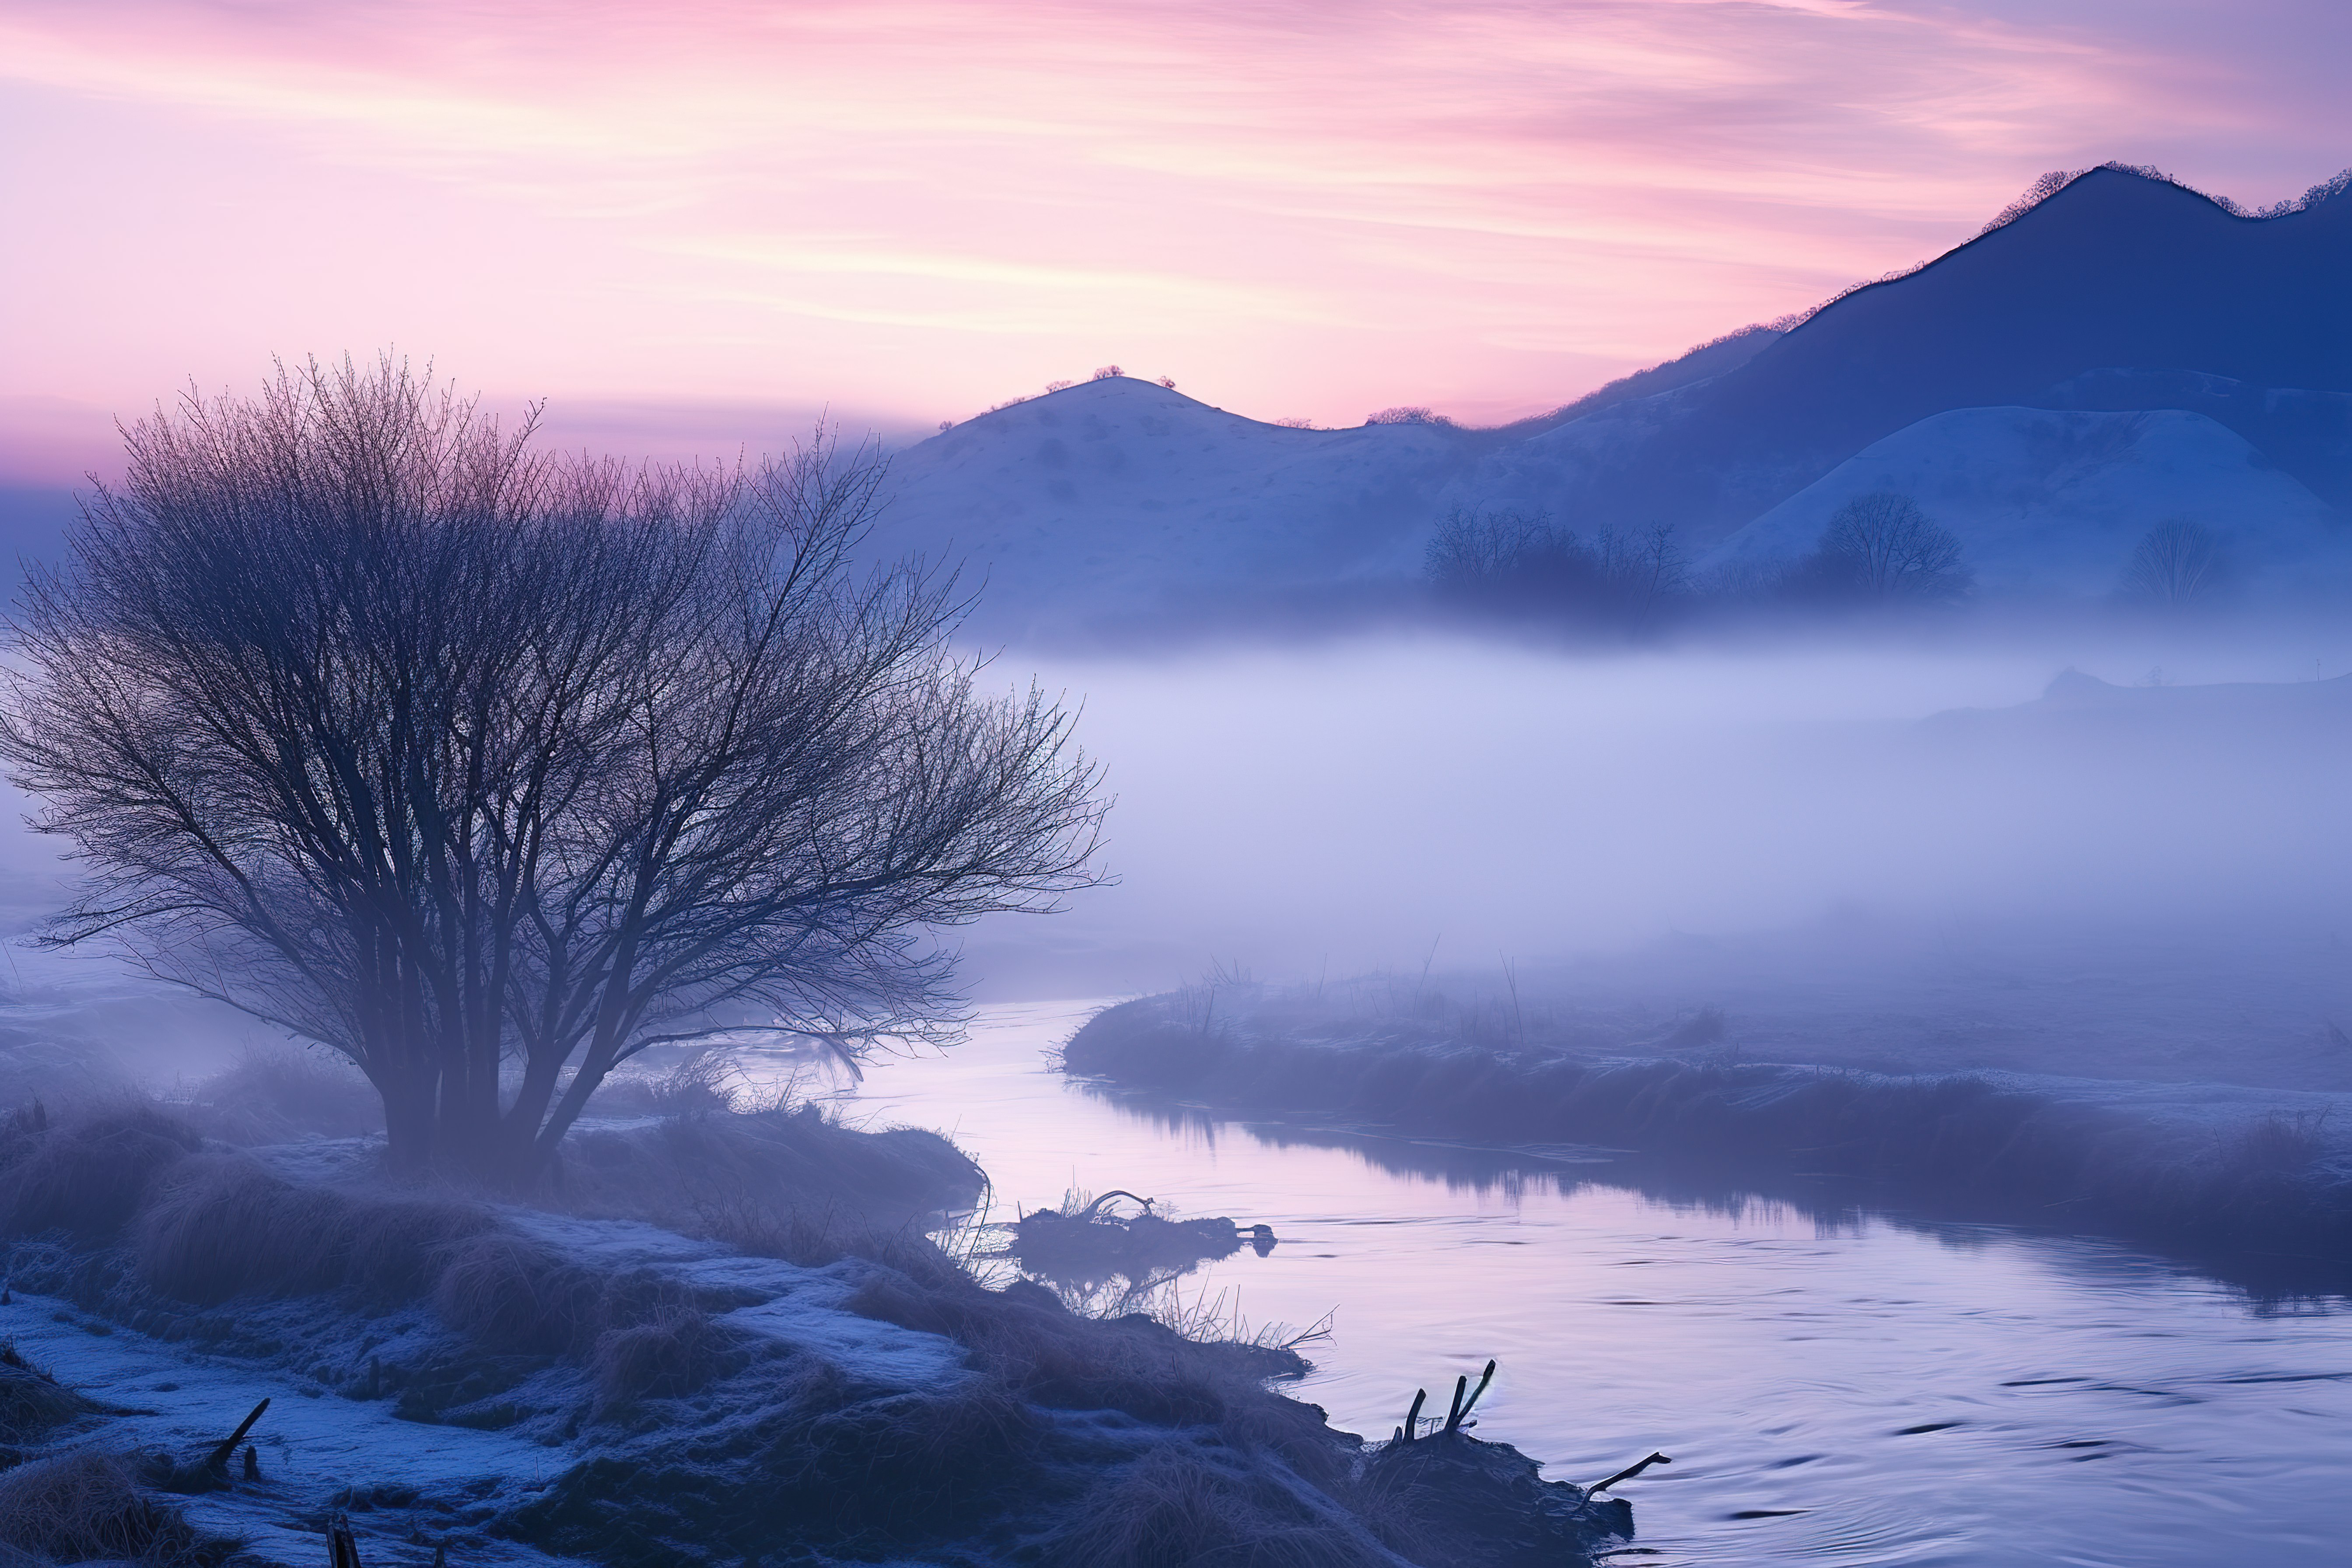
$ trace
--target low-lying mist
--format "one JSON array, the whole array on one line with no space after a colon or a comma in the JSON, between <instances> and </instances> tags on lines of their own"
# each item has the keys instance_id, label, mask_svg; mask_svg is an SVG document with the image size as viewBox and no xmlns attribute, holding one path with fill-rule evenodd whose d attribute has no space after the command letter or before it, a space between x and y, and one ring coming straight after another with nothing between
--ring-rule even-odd
<instances>
[{"instance_id":1,"label":"low-lying mist","mask_svg":"<svg viewBox=\"0 0 2352 1568\"><path fill-rule=\"evenodd\" d=\"M1985 941L2159 931L2226 937L2332 930L2344 906L2348 826L2339 789L2352 750L2352 692L2314 679L2346 668L2319 631L2210 628L2201 634L2043 634L2010 640L1825 640L1582 655L1428 637L1043 663L1041 679L1085 698L1082 739L1107 762L1116 795L1106 863L1119 884L1082 895L1065 917L983 927L965 945L984 992L1068 994L1158 989L1216 963L1276 980L1634 952L1665 940L1819 929L1843 948L1898 930ZM2125 689L2086 687L2021 711L2068 669ZM2250 681L2281 683L2270 692L2198 693L2196 686ZM998 668L1040 667L1015 650Z\"/></svg>"},{"instance_id":2,"label":"low-lying mist","mask_svg":"<svg viewBox=\"0 0 2352 1568\"><path fill-rule=\"evenodd\" d=\"M1423 635L1125 656L1003 651L992 671L1083 699L1079 734L1116 795L1102 865L1118 881L1075 896L1062 915L1001 919L951 933L978 1001L1156 993L1215 972L1280 983L1433 976L1458 1002L1516 988L1667 1024L1706 1006L1730 1010L1735 1037L1797 1059L2078 1070L2128 1051L2151 1073L2201 1077L2213 1041L2251 1052L2242 1079L2319 1089L2352 1072L2352 986L2342 978L2352 832L2341 781L2352 776L2352 680L2334 680L2351 652L2315 623L1958 637L1827 637L1594 653ZM275 1037L249 1020L159 986L103 954L52 954L9 943L0 1030L102 1054L136 1078L201 1077ZM61 846L26 831L12 789L0 848L8 925L19 934L65 899Z\"/></svg>"}]
</instances>

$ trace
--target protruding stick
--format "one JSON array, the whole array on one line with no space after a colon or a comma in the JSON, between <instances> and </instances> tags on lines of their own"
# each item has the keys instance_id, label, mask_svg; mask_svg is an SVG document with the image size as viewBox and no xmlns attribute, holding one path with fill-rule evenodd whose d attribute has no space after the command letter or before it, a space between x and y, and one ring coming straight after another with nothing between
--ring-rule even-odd
<instances>
[{"instance_id":1,"label":"protruding stick","mask_svg":"<svg viewBox=\"0 0 2352 1568\"><path fill-rule=\"evenodd\" d=\"M330 1568L362 1568L354 1536L347 1518L338 1513L331 1521L329 1526L330 1553Z\"/></svg>"},{"instance_id":2,"label":"protruding stick","mask_svg":"<svg viewBox=\"0 0 2352 1568\"><path fill-rule=\"evenodd\" d=\"M1462 1408L1458 1421L1466 1421L1472 1411L1490 1384L1496 1369L1496 1362L1490 1358L1476 1386Z\"/></svg>"},{"instance_id":3,"label":"protruding stick","mask_svg":"<svg viewBox=\"0 0 2352 1568\"><path fill-rule=\"evenodd\" d=\"M1448 1415L1443 1431L1450 1435L1456 1430L1462 1416L1464 1401L1467 1387L1466 1375L1459 1376L1450 1404Z\"/></svg>"},{"instance_id":4,"label":"protruding stick","mask_svg":"<svg viewBox=\"0 0 2352 1568\"><path fill-rule=\"evenodd\" d=\"M213 1450L207 1462L210 1469L225 1472L236 1449L269 1405L270 1400L265 1396L254 1408L232 1434Z\"/></svg>"},{"instance_id":5,"label":"protruding stick","mask_svg":"<svg viewBox=\"0 0 2352 1568\"><path fill-rule=\"evenodd\" d=\"M1671 1464L1673 1460L1661 1453L1653 1452L1646 1458L1588 1489L1588 1496L1596 1495L1622 1481L1636 1478L1651 1466Z\"/></svg>"},{"instance_id":6,"label":"protruding stick","mask_svg":"<svg viewBox=\"0 0 2352 1568\"><path fill-rule=\"evenodd\" d=\"M1405 1441L1413 1441L1417 1433L1417 1425L1421 1411L1427 1396L1425 1390L1417 1390L1409 1410L1407 1420L1403 1427Z\"/></svg>"}]
</instances>

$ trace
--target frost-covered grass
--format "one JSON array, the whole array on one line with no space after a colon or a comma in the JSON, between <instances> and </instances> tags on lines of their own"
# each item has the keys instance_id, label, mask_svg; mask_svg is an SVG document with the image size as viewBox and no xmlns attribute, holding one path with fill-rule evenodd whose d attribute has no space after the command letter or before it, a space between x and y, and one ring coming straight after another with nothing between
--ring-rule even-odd
<instances>
[{"instance_id":1,"label":"frost-covered grass","mask_svg":"<svg viewBox=\"0 0 2352 1568\"><path fill-rule=\"evenodd\" d=\"M1511 1143L1581 1142L1738 1172L1824 1173L1871 1179L1903 1193L1969 1201L2037 1219L2203 1247L2292 1252L2323 1266L2352 1258L2352 1156L2321 1097L2264 1096L2291 1104L2229 1118L2200 1114L2230 1091L2175 1089L2168 1104L2123 1085L2068 1084L2006 1073L1904 1075L1738 1060L1706 1014L1657 1045L1676 1054L1638 1058L1481 1035L1467 1016L1376 1020L1286 999L1253 1005L1228 993L1222 1023L1183 994L1125 1003L1097 1015L1064 1047L1066 1070L1217 1104L1331 1115L1412 1132Z\"/></svg>"},{"instance_id":2,"label":"frost-covered grass","mask_svg":"<svg viewBox=\"0 0 2352 1568\"><path fill-rule=\"evenodd\" d=\"M1371 1450L1270 1386L1306 1369L1295 1351L1191 1335L1149 1317L1082 1318L1033 1283L990 1289L909 1217L969 1196L975 1171L942 1140L910 1132L860 1133L807 1110L709 1111L607 1124L585 1133L553 1207L375 1185L363 1141L232 1151L152 1105L120 1104L86 1117L9 1120L0 1136L0 1248L12 1295L0 1318L21 1367L0 1356L0 1411L17 1465L0 1478L0 1509L37 1564L110 1556L217 1557L240 1540L247 1563L312 1563L331 1513L350 1511L367 1563L537 1563L561 1559L632 1565L915 1559L934 1563L1080 1563L1134 1568L1258 1551L1257 1562L1467 1566L1418 1492L1374 1485ZM265 1394L274 1402L254 1431L258 1477L209 1475L198 1461ZM1575 1562L1591 1536L1542 1523L1571 1487L1520 1500L1551 1561Z\"/></svg>"},{"instance_id":3,"label":"frost-covered grass","mask_svg":"<svg viewBox=\"0 0 2352 1568\"><path fill-rule=\"evenodd\" d=\"M68 1563L132 1561L158 1568L217 1560L226 1552L199 1538L178 1510L158 1502L141 1483L131 1462L120 1455L85 1449L24 1463L0 1476L0 1543L36 1561Z\"/></svg>"}]
</instances>

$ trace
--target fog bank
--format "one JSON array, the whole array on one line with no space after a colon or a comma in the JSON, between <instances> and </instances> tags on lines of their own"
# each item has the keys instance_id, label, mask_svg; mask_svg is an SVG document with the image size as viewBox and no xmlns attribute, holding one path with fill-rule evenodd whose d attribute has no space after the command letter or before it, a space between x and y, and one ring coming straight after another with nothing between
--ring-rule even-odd
<instances>
[{"instance_id":1,"label":"fog bank","mask_svg":"<svg viewBox=\"0 0 2352 1568\"><path fill-rule=\"evenodd\" d=\"M1997 931L2224 930L2335 921L2351 839L2336 792L2352 739L2326 647L2294 629L2263 637L2021 640L2011 644L1786 644L1591 657L1431 638L1046 665L1041 679L1084 699L1083 740L1107 761L1117 797L1106 861L1119 884L1079 896L1066 917L983 926L966 943L974 980L995 994L1155 989L1219 961L1276 979L1436 963L1443 967L1637 949L1673 935L1719 935L1834 923ZM2309 700L2282 707L2255 691L2112 714L2032 710L1941 719L1935 715L2032 704L2068 668L2130 688L2301 679Z\"/></svg>"}]
</instances>

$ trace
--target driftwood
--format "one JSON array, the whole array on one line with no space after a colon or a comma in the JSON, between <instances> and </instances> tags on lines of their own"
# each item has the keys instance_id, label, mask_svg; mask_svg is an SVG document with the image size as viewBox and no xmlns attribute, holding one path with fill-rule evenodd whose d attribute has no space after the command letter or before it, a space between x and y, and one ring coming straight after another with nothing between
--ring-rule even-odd
<instances>
[{"instance_id":1,"label":"driftwood","mask_svg":"<svg viewBox=\"0 0 2352 1568\"><path fill-rule=\"evenodd\" d=\"M1565 1562L1591 1562L1608 1542L1629 1540L1634 1531L1631 1505L1620 1498L1601 1499L1569 1482L1544 1480L1537 1462L1506 1444L1485 1441L1472 1435L1473 1412L1493 1382L1496 1365L1490 1360L1476 1381L1459 1376L1443 1424L1432 1416L1428 1434L1419 1431L1428 1391L1417 1390L1404 1424L1396 1429L1396 1440L1374 1449L1366 1460L1365 1480L1376 1489L1409 1490L1417 1500L1415 1511L1439 1549L1427 1561L1465 1568L1554 1568Z\"/></svg>"},{"instance_id":2,"label":"driftwood","mask_svg":"<svg viewBox=\"0 0 2352 1568\"><path fill-rule=\"evenodd\" d=\"M1469 1419L1472 1411L1491 1383L1496 1369L1496 1362L1491 1358L1486 1364L1475 1392L1470 1392L1465 1403L1464 1396L1467 1384L1466 1376L1457 1378L1457 1385L1444 1431L1451 1433L1476 1425Z\"/></svg>"},{"instance_id":3,"label":"driftwood","mask_svg":"<svg viewBox=\"0 0 2352 1568\"><path fill-rule=\"evenodd\" d=\"M231 1465L237 1449L272 1402L264 1397L228 1436L208 1449L201 1459L183 1460L159 1451L143 1456L141 1463L151 1485L181 1495L200 1495L231 1488ZM257 1455L248 1444L244 1470L246 1479L259 1479Z\"/></svg>"},{"instance_id":4,"label":"driftwood","mask_svg":"<svg viewBox=\"0 0 2352 1568\"><path fill-rule=\"evenodd\" d=\"M1596 1495L1622 1481L1636 1478L1653 1465L1670 1465L1673 1461L1662 1453L1653 1452L1648 1457L1599 1482L1587 1489L1587 1496Z\"/></svg>"},{"instance_id":5,"label":"driftwood","mask_svg":"<svg viewBox=\"0 0 2352 1568\"><path fill-rule=\"evenodd\" d=\"M1264 1257L1278 1243L1270 1226L1260 1223L1244 1229L1228 1215L1173 1220L1156 1213L1156 1201L1121 1190L1106 1192L1073 1214L1047 1208L1020 1216L1001 1256L1015 1260L1024 1272L1066 1287L1090 1289L1123 1280L1122 1306L1160 1284L1191 1271L1202 1263L1232 1257L1246 1246ZM1142 1212L1123 1218L1109 1207L1116 1199L1135 1203Z\"/></svg>"},{"instance_id":6,"label":"driftwood","mask_svg":"<svg viewBox=\"0 0 2352 1568\"><path fill-rule=\"evenodd\" d=\"M331 1519L328 1528L330 1549L330 1568L362 1568L354 1536L347 1517L339 1512Z\"/></svg>"},{"instance_id":7,"label":"driftwood","mask_svg":"<svg viewBox=\"0 0 2352 1568\"><path fill-rule=\"evenodd\" d=\"M205 1466L209 1470L225 1475L238 1445L242 1443L272 1401L266 1396L253 1409L233 1433L212 1450Z\"/></svg>"},{"instance_id":8,"label":"driftwood","mask_svg":"<svg viewBox=\"0 0 2352 1568\"><path fill-rule=\"evenodd\" d=\"M1439 1435L1451 1435L1466 1430L1476 1424L1469 1418L1473 1410L1492 1383L1497 1364L1491 1358L1485 1367L1475 1390L1471 1389L1466 1374L1458 1377L1444 1424ZM1417 1439L1421 1412L1427 1398L1427 1390L1417 1390L1405 1421L1396 1431L1395 1441L1409 1443Z\"/></svg>"},{"instance_id":9,"label":"driftwood","mask_svg":"<svg viewBox=\"0 0 2352 1568\"><path fill-rule=\"evenodd\" d=\"M1406 1420L1401 1430L1404 1441L1410 1442L1415 1439L1420 1414L1427 1396L1425 1389L1418 1389L1411 1404Z\"/></svg>"}]
</instances>

